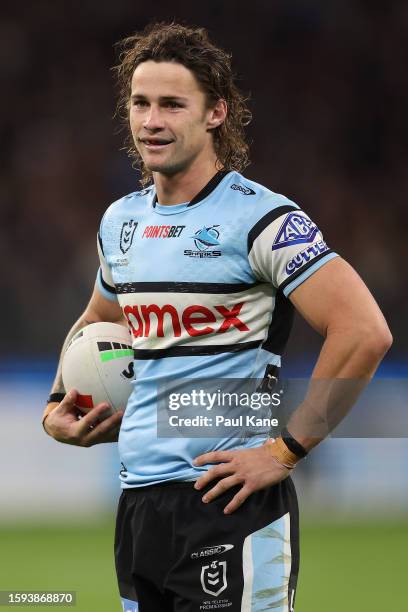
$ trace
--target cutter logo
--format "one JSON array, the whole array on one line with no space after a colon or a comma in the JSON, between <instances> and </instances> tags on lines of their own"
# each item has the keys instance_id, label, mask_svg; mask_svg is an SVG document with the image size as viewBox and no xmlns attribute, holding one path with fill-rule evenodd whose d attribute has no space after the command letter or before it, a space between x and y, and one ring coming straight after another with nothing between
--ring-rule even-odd
<instances>
[{"instance_id":1,"label":"cutter logo","mask_svg":"<svg viewBox=\"0 0 408 612\"><path fill-rule=\"evenodd\" d=\"M313 244L294 256L286 265L286 272L288 276L292 275L295 271L319 255L330 249L324 241L320 241L314 244Z\"/></svg>"},{"instance_id":2,"label":"cutter logo","mask_svg":"<svg viewBox=\"0 0 408 612\"><path fill-rule=\"evenodd\" d=\"M134 235L138 222L132 220L123 223L120 236L120 249L124 255L131 247Z\"/></svg>"},{"instance_id":3,"label":"cutter logo","mask_svg":"<svg viewBox=\"0 0 408 612\"><path fill-rule=\"evenodd\" d=\"M203 566L201 570L201 584L204 592L216 597L227 588L226 570L227 566L227 561L214 561L209 565Z\"/></svg>"}]
</instances>

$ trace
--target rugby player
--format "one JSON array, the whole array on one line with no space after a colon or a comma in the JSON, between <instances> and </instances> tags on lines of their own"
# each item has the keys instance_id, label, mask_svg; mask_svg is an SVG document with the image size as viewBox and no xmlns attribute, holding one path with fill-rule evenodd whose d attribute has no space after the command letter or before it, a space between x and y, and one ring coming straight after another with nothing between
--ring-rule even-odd
<instances>
[{"instance_id":1,"label":"rugby player","mask_svg":"<svg viewBox=\"0 0 408 612\"><path fill-rule=\"evenodd\" d=\"M268 609L293 612L299 560L297 499L289 472L326 434L313 435L313 425L321 416L317 397L298 408L279 437L165 438L157 437L157 389L165 378L272 378L280 367L295 309L323 336L323 344L311 380L370 379L391 343L390 332L376 302L356 272L326 244L318 227L296 203L241 175L249 160L243 129L251 117L244 99L234 83L229 56L210 41L205 30L173 24L154 24L124 41L117 73L121 89L119 108L125 112L131 135L128 152L140 164L143 188L119 199L107 209L100 226L97 245L100 261L95 288L87 308L70 331L62 351L79 329L95 321L126 322L133 337L135 385L125 411L105 418L106 404L99 405L78 420L75 391L65 392L59 367L42 423L47 433L60 442L84 446L119 440L122 493L118 509L115 544L116 566L123 609L130 612L221 610L254 611Z\"/></svg>"}]
</instances>

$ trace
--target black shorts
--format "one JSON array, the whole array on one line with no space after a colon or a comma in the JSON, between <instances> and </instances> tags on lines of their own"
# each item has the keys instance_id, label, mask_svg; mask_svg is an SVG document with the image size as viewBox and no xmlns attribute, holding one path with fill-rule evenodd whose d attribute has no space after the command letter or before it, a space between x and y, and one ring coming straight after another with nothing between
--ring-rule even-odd
<instances>
[{"instance_id":1,"label":"black shorts","mask_svg":"<svg viewBox=\"0 0 408 612\"><path fill-rule=\"evenodd\" d=\"M214 483L199 492L193 488L194 482L178 482L124 490L120 499L117 518L115 541L115 557L119 588L124 612L197 612L209 610L219 610L235 612L258 612L271 609L275 612L291 612L294 608L294 600L299 564L299 531L296 493L291 479L287 478L279 484L253 493L238 510L229 515L223 515L223 509L240 487L232 488L208 504L201 501L204 492L213 487Z\"/></svg>"}]
</instances>

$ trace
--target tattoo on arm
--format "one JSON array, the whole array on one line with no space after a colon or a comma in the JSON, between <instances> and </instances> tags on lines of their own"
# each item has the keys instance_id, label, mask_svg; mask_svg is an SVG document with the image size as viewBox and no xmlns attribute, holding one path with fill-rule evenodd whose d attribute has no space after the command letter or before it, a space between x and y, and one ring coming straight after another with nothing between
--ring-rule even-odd
<instances>
[{"instance_id":1,"label":"tattoo on arm","mask_svg":"<svg viewBox=\"0 0 408 612\"><path fill-rule=\"evenodd\" d=\"M62 379L62 357L66 350L68 345L75 334L83 328L90 324L94 322L86 319L81 316L73 326L68 333L63 345L60 356L57 370L55 378L51 389L51 393L65 393L65 390Z\"/></svg>"}]
</instances>

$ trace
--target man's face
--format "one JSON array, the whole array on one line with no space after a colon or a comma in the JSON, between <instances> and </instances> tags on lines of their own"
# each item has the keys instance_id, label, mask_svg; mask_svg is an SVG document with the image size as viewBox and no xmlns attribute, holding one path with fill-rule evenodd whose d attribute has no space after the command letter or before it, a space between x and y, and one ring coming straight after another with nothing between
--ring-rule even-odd
<instances>
[{"instance_id":1,"label":"man's face","mask_svg":"<svg viewBox=\"0 0 408 612\"><path fill-rule=\"evenodd\" d=\"M155 62L150 60L140 64L135 70L132 78L129 116L131 130L135 145L141 156L146 167L153 172L158 172L169 176L186 169L200 156L205 159L214 154L212 135L208 128L212 127L213 110L207 109L205 96L192 72L181 64L170 62Z\"/></svg>"}]
</instances>

